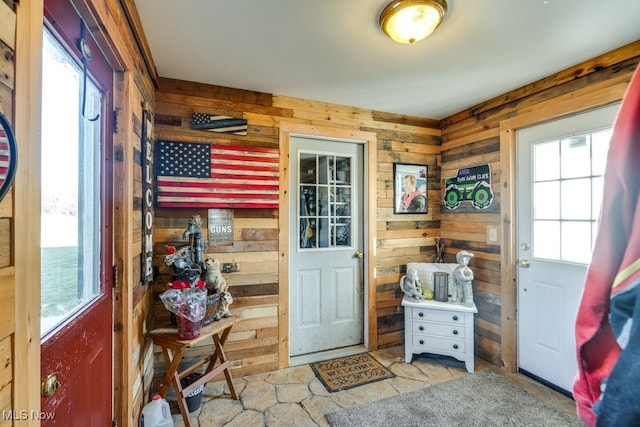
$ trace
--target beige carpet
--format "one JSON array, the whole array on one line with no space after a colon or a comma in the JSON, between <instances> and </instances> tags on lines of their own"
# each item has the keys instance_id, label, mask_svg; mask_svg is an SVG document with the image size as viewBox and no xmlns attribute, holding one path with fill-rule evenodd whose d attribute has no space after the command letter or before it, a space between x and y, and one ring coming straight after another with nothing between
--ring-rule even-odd
<instances>
[{"instance_id":1,"label":"beige carpet","mask_svg":"<svg viewBox=\"0 0 640 427\"><path fill-rule=\"evenodd\" d=\"M368 353L363 353L356 355L328 360L320 362L312 363L311 366L317 377L322 383L328 391L333 392L343 390L381 380L395 376Z\"/></svg>"},{"instance_id":2,"label":"beige carpet","mask_svg":"<svg viewBox=\"0 0 640 427\"><path fill-rule=\"evenodd\" d=\"M327 420L332 427L410 427L427 426L450 427L501 426L552 427L577 427L582 426L577 417L560 411L543 401L508 382L502 377L487 371L478 373L415 391L327 414Z\"/></svg>"}]
</instances>

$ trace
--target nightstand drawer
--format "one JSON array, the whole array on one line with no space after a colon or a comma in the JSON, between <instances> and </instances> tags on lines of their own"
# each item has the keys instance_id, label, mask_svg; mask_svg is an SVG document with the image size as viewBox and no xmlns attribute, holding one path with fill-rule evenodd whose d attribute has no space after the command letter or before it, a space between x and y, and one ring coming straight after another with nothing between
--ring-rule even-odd
<instances>
[{"instance_id":1,"label":"nightstand drawer","mask_svg":"<svg viewBox=\"0 0 640 427\"><path fill-rule=\"evenodd\" d=\"M464 325L451 325L440 323L421 322L413 321L413 334L425 334L439 336L449 338L458 338L462 339L465 338L465 329Z\"/></svg>"},{"instance_id":2,"label":"nightstand drawer","mask_svg":"<svg viewBox=\"0 0 640 427\"><path fill-rule=\"evenodd\" d=\"M413 310L413 319L421 321L431 321L447 323L454 324L464 324L464 320L465 318L463 313L454 312L450 311L434 310L415 308Z\"/></svg>"},{"instance_id":3,"label":"nightstand drawer","mask_svg":"<svg viewBox=\"0 0 640 427\"><path fill-rule=\"evenodd\" d=\"M477 311L476 305L470 306L430 300L416 302L405 297L402 303L404 307L405 327L404 333L405 343L405 361L410 364L414 354L429 353L450 356L460 361L464 361L467 371L471 373L474 372L474 315Z\"/></svg>"},{"instance_id":4,"label":"nightstand drawer","mask_svg":"<svg viewBox=\"0 0 640 427\"><path fill-rule=\"evenodd\" d=\"M444 338L429 336L413 335L413 349L415 353L426 352L434 353L437 351L443 351L465 353L465 340L454 340L450 338Z\"/></svg>"}]
</instances>

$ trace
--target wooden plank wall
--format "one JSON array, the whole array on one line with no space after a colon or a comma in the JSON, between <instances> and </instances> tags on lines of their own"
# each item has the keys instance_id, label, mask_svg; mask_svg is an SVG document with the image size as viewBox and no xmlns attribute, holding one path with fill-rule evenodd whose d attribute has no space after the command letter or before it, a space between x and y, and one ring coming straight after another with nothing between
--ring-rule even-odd
<instances>
[{"instance_id":1,"label":"wooden plank wall","mask_svg":"<svg viewBox=\"0 0 640 427\"><path fill-rule=\"evenodd\" d=\"M142 187L142 156L141 152L143 107L153 116L155 101L155 67L146 54L148 50L144 35L138 32L141 26L132 0L75 0L80 11L88 11L101 32L94 35L105 50L111 53L113 62L121 67L115 78L115 108L117 112L116 127L114 137L114 263L118 270L117 282L114 291L114 414L118 425L139 425L139 418L142 408L151 398L154 366L153 359L153 344L145 335L151 328L153 319L152 286L142 284L141 273L141 255L143 250L142 227L143 192Z\"/></svg>"},{"instance_id":2,"label":"wooden plank wall","mask_svg":"<svg viewBox=\"0 0 640 427\"><path fill-rule=\"evenodd\" d=\"M620 97L640 59L640 41L590 60L490 100L442 120L442 179L456 174L458 168L488 163L491 167L492 177L492 188L496 197L492 206L483 212L461 205L456 211L440 207L441 221L440 233L446 246L445 262L455 262L455 253L463 248L476 254L470 264L475 273L474 294L479 311L475 323L476 341L476 355L490 361L499 366L512 365L513 355L514 339L509 331L514 325L505 325L500 313L506 312L515 313L514 301L510 296L514 291L507 286L515 286L513 281L501 281L501 256L504 249L501 244L487 244L487 226L495 226L499 231L504 230L500 215L501 190L511 185L500 161L500 123L523 115L534 114L540 122L547 120L558 114L558 109L579 93L586 95L580 105L571 105L572 111L598 106L599 98L587 94L610 91Z\"/></svg>"},{"instance_id":3,"label":"wooden plank wall","mask_svg":"<svg viewBox=\"0 0 640 427\"><path fill-rule=\"evenodd\" d=\"M143 211L142 161L142 134L143 106L148 105L149 101L135 82L134 76L130 73L126 76L130 79L129 86L129 113L126 117L130 120L129 126L125 127L131 145L129 151L132 182L133 186L130 224L127 228L131 233L128 239L131 243L131 248L128 254L129 260L128 273L132 275L129 283L132 287L131 302L132 311L130 319L131 325L131 353L126 355L127 359L130 363L129 370L131 384L132 406L135 425L139 424L137 414L146 403L150 400L153 376L153 345L151 340L147 338L146 333L151 329L153 312L152 299L153 294L151 285L142 285L141 277L143 242Z\"/></svg>"},{"instance_id":4,"label":"wooden plank wall","mask_svg":"<svg viewBox=\"0 0 640 427\"><path fill-rule=\"evenodd\" d=\"M14 353L13 339L15 334L15 265L13 221L14 217L14 206L13 189L11 189L0 203L0 295L2 295L2 304L0 308L0 412L4 414L13 409L13 393L14 365L13 361ZM6 3L0 1L0 110L13 126L13 101L15 77L15 65L14 61L15 51L16 15ZM13 421L3 416L0 420L0 426L13 426Z\"/></svg>"},{"instance_id":5,"label":"wooden plank wall","mask_svg":"<svg viewBox=\"0 0 640 427\"><path fill-rule=\"evenodd\" d=\"M393 346L404 342L404 310L400 305L402 293L398 285L399 280L406 272L406 264L410 262L435 262L435 239L439 237L440 215L438 206L440 198L440 138L434 134L409 133L390 131L379 131L378 135L377 228L377 267L376 295L378 347ZM404 163L426 164L428 168L427 193L428 191L427 214L417 215L393 214L394 195L393 180L393 166L395 162Z\"/></svg>"},{"instance_id":6,"label":"wooden plank wall","mask_svg":"<svg viewBox=\"0 0 640 427\"><path fill-rule=\"evenodd\" d=\"M440 167L439 163L440 139L436 121L375 112L361 109L234 89L160 78L160 87L156 94L156 139L278 148L279 123L283 121L336 128L373 132L377 133L377 199L375 203L377 223L377 267L376 320L378 331L374 345L382 347L403 343L403 312L400 306L401 296L397 284L409 261L429 261L434 259L434 241L439 229ZM278 368L278 210L254 210L234 209L234 245L209 249L207 255L224 263L235 263L239 270L225 275L234 299L232 310L244 319L233 329L226 347L237 374L262 372ZM429 213L425 215L394 215L392 204L393 189L392 172L394 162L423 163L429 165ZM184 246L181 236L191 215L198 214L206 221L207 210L157 209L154 227L154 264L160 273L154 285L157 295L165 289L169 271L164 264L165 244ZM228 115L248 120L248 136L228 135L189 129L192 112ZM166 319L167 312L156 296L155 315L157 322ZM156 350L156 374L164 372L164 360ZM200 354L208 349L196 349L191 355Z\"/></svg>"},{"instance_id":7,"label":"wooden plank wall","mask_svg":"<svg viewBox=\"0 0 640 427\"><path fill-rule=\"evenodd\" d=\"M13 341L13 370L15 379L19 374L20 380L13 383L13 409L40 409L40 302L39 269L34 270L34 265L39 265L40 257L40 170L40 131L41 113L39 108L33 108L40 104L41 82L43 0L33 0L29 2L11 2L16 13L15 81L13 106L15 130L19 156L13 193L13 232L12 241L15 272L15 298L14 311L16 332ZM36 420L21 421L21 425L40 425Z\"/></svg>"}]
</instances>

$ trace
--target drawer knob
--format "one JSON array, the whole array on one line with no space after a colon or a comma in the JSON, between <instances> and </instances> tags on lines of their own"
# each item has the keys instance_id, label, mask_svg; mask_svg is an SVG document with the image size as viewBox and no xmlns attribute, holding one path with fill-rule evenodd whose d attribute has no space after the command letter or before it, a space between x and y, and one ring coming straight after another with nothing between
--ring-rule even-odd
<instances>
[{"instance_id":1,"label":"drawer knob","mask_svg":"<svg viewBox=\"0 0 640 427\"><path fill-rule=\"evenodd\" d=\"M419 326L419 328L417 328L421 331L424 331L424 327L423 326Z\"/></svg>"},{"instance_id":2,"label":"drawer knob","mask_svg":"<svg viewBox=\"0 0 640 427\"><path fill-rule=\"evenodd\" d=\"M424 345L424 340L419 340L419 343L422 345Z\"/></svg>"},{"instance_id":3,"label":"drawer knob","mask_svg":"<svg viewBox=\"0 0 640 427\"><path fill-rule=\"evenodd\" d=\"M454 321L457 321L458 320L458 316L456 315L454 315L453 318Z\"/></svg>"},{"instance_id":4,"label":"drawer knob","mask_svg":"<svg viewBox=\"0 0 640 427\"><path fill-rule=\"evenodd\" d=\"M457 335L458 333L458 331L457 330L453 330L453 335Z\"/></svg>"},{"instance_id":5,"label":"drawer knob","mask_svg":"<svg viewBox=\"0 0 640 427\"><path fill-rule=\"evenodd\" d=\"M458 347L458 344L453 344L453 348L456 349L458 349L459 345Z\"/></svg>"},{"instance_id":6,"label":"drawer knob","mask_svg":"<svg viewBox=\"0 0 640 427\"><path fill-rule=\"evenodd\" d=\"M423 312L419 312L418 315L419 317L423 317L424 315L424 313Z\"/></svg>"}]
</instances>

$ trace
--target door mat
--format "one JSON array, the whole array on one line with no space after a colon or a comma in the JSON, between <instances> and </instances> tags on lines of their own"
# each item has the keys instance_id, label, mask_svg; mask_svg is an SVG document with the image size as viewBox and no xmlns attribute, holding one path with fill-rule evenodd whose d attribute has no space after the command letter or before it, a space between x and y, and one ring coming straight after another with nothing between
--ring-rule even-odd
<instances>
[{"instance_id":1,"label":"door mat","mask_svg":"<svg viewBox=\"0 0 640 427\"><path fill-rule=\"evenodd\" d=\"M368 353L364 353L356 355L312 363L311 366L317 377L329 392L334 392L351 388L389 378L395 377L395 375L382 365Z\"/></svg>"}]
</instances>

